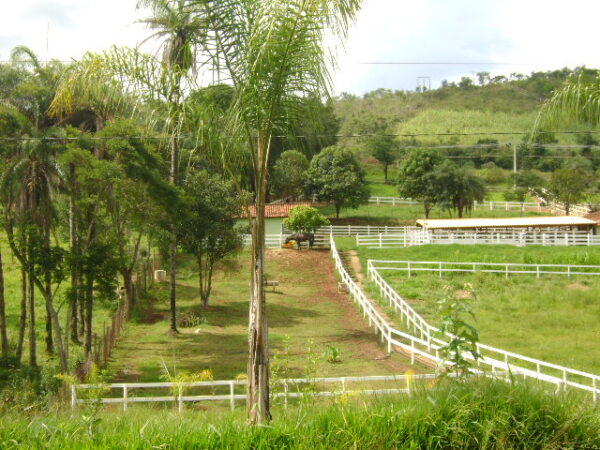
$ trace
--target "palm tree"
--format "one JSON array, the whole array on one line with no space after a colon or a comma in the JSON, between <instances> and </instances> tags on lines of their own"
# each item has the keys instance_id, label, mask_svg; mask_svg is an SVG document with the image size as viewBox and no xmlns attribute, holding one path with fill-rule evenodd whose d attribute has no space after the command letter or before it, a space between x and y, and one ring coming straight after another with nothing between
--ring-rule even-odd
<instances>
[{"instance_id":1,"label":"palm tree","mask_svg":"<svg viewBox=\"0 0 600 450\"><path fill-rule=\"evenodd\" d=\"M48 351L53 347L53 337L57 346L61 370L65 373L68 369L57 312L53 305L52 270L47 259L51 251L51 236L54 215L52 197L56 186L62 175L59 167L53 158L52 151L47 142L39 138L26 138L21 147L21 152L14 157L2 175L1 186L6 220L5 226L8 232L8 238L11 249L22 265L26 268L29 280L30 342L30 365L36 366L35 331L35 304L34 295L36 286L44 297L47 315L47 334L46 341ZM24 232L26 245L24 249L17 244L13 231L16 223ZM37 266L42 267L39 274L36 270Z\"/></svg>"},{"instance_id":2,"label":"palm tree","mask_svg":"<svg viewBox=\"0 0 600 450\"><path fill-rule=\"evenodd\" d=\"M596 125L600 123L600 74L591 79L585 72L567 81L561 89L554 92L553 96L545 102L537 118L532 136L541 130L549 128L550 126L571 121Z\"/></svg>"},{"instance_id":3,"label":"palm tree","mask_svg":"<svg viewBox=\"0 0 600 450\"><path fill-rule=\"evenodd\" d=\"M178 185L179 165L179 141L184 118L183 80L190 71L195 69L196 63L197 47L202 44L204 32L204 20L190 4L188 0L140 0L137 7L146 6L151 8L153 16L141 21L156 31L145 40L156 39L162 40L163 55L162 60L167 71L170 75L171 83L166 92L166 104L168 109L167 124L167 134L170 140L170 182L174 185ZM172 333L177 333L176 312L176 281L177 259L177 229L173 220L170 225L171 240L169 245L170 263L169 279L170 283L170 329Z\"/></svg>"},{"instance_id":4,"label":"palm tree","mask_svg":"<svg viewBox=\"0 0 600 450\"><path fill-rule=\"evenodd\" d=\"M326 32L331 31L343 37L360 4L360 0L244 0L210 0L195 3L197 7L206 11L204 15L210 22L213 55L217 70L226 74L235 87L235 98L231 108L228 129L239 141L231 143L224 160L231 165L234 145L244 139L251 154L253 167L256 216L252 223L252 276L249 321L249 345L247 407L248 419L255 424L270 419L269 394L269 362L266 302L264 287L265 237L264 211L265 207L269 155L274 130L288 130L291 122L299 118L300 99L310 95L325 96L329 86L327 53L323 48L323 39Z\"/></svg>"}]
</instances>

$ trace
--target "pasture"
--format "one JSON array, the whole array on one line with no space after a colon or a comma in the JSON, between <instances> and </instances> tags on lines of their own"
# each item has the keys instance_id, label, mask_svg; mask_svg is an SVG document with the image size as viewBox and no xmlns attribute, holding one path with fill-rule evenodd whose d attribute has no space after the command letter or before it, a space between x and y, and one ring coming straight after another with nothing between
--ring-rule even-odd
<instances>
[{"instance_id":1,"label":"pasture","mask_svg":"<svg viewBox=\"0 0 600 450\"><path fill-rule=\"evenodd\" d=\"M328 252L319 250L303 251L279 249L267 251L267 279L280 281L277 288L267 288L267 308L273 369L283 371L288 376L303 376L386 375L404 372L409 369L408 360L400 355L387 356L386 350L368 327L347 295L337 291L337 284ZM231 379L246 372L249 275L249 252L243 253L222 266L215 276L213 293L207 310L201 309L197 286L197 278L192 260L183 258L178 281L178 315L187 322L179 326L179 335L168 334L168 285L162 284L140 305L135 321L129 323L108 367L115 381L159 381L166 367L172 375L210 369L215 379ZM339 362L327 362L332 347L339 352Z\"/></svg>"},{"instance_id":2,"label":"pasture","mask_svg":"<svg viewBox=\"0 0 600 450\"><path fill-rule=\"evenodd\" d=\"M473 323L479 332L481 342L490 345L546 361L594 373L600 372L600 312L600 278L581 276L568 278L563 275L545 275L538 279L533 275L510 275L506 280L503 274L465 273L442 274L423 272L408 277L405 271L381 271L380 275L432 325L439 325L437 302L447 295L465 296L464 283L471 283L477 296L471 299L475 319ZM568 247L530 247L458 245L430 246L403 249L368 249L361 247L357 249L365 274L367 259L388 260L489 262L491 262L600 265L600 249ZM340 246L347 248L352 246L351 240L341 239ZM375 299L379 296L371 284L369 290Z\"/></svg>"}]
</instances>

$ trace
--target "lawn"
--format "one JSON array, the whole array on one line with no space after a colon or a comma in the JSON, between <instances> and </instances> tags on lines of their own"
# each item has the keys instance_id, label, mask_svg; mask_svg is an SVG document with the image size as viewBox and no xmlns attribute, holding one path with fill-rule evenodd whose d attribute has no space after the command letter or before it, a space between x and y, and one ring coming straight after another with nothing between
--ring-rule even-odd
<instances>
[{"instance_id":1,"label":"lawn","mask_svg":"<svg viewBox=\"0 0 600 450\"><path fill-rule=\"evenodd\" d=\"M384 348L368 327L347 295L338 293L332 265L327 251L282 250L270 250L267 254L267 278L279 281L279 288L267 288L267 306L273 369L282 371L285 366L290 376L311 376L373 375L402 373L408 369L407 360L396 353L388 359ZM183 257L178 279L178 315L190 318L194 326L180 327L180 333L174 336L168 333L168 287L162 284L154 293L155 300L141 304L136 323L128 323L124 336L119 343L109 366L115 380L138 381L156 381L160 379L165 366L173 374L211 369L215 379L230 379L245 373L247 357L247 335L249 280L249 253L245 252L216 274L213 293L207 310L201 310L197 287L197 278L190 260ZM325 356L329 345L341 354L341 361L336 363L327 362Z\"/></svg>"},{"instance_id":2,"label":"lawn","mask_svg":"<svg viewBox=\"0 0 600 450\"><path fill-rule=\"evenodd\" d=\"M464 291L464 283L471 283L477 296L471 301L475 319L474 323L479 332L481 342L528 356L586 371L600 373L600 288L600 278L579 276L572 278L557 275L544 276L540 279L527 275L511 275L507 281L503 275L489 274L445 274L440 278L438 274L421 273L408 278L404 272L381 271L382 276L432 324L439 325L437 313L437 302L450 292L456 295ZM583 264L600 265L600 249L589 247L533 247L450 245L432 245L402 249L368 249L361 247L357 249L364 271L367 259L431 261L501 262ZM347 249L353 246L352 240L340 240L341 247ZM370 292L375 295L375 291L371 285Z\"/></svg>"}]
</instances>

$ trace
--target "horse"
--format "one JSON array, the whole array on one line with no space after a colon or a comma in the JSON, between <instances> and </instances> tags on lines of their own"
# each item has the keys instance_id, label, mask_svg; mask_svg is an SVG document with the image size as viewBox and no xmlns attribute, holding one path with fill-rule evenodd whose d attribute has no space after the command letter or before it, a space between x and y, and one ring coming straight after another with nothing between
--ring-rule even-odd
<instances>
[{"instance_id":1,"label":"horse","mask_svg":"<svg viewBox=\"0 0 600 450\"><path fill-rule=\"evenodd\" d=\"M298 247L298 250L300 250L301 242L308 241L309 245L309 248L312 248L314 244L314 238L315 240L314 233L299 232L301 233L295 233L287 237L284 244L288 244L292 240L296 242Z\"/></svg>"}]
</instances>

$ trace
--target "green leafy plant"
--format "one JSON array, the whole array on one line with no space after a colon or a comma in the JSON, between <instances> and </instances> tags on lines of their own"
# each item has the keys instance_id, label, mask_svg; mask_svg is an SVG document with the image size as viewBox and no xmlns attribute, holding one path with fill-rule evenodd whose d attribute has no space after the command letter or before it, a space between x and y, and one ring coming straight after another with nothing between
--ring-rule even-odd
<instances>
[{"instance_id":1,"label":"green leafy plant","mask_svg":"<svg viewBox=\"0 0 600 450\"><path fill-rule=\"evenodd\" d=\"M440 349L441 360L440 367L444 374L449 371L458 373L461 377L469 374L473 363L466 357L469 353L476 362L481 356L476 348L480 337L475 327L467 322L467 318L476 319L470 307L470 299L477 297L471 283L466 283L463 287L464 294L458 298L454 295L450 286L446 286L446 294L443 299L438 302L438 312L441 320L440 339L449 339L448 343Z\"/></svg>"},{"instance_id":2,"label":"green leafy plant","mask_svg":"<svg viewBox=\"0 0 600 450\"><path fill-rule=\"evenodd\" d=\"M329 344L328 344L325 351L323 355L326 360L330 363L340 363L341 361L341 354L340 349L336 347Z\"/></svg>"}]
</instances>

